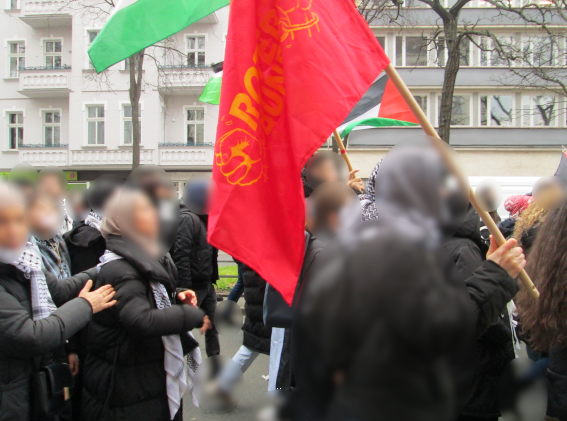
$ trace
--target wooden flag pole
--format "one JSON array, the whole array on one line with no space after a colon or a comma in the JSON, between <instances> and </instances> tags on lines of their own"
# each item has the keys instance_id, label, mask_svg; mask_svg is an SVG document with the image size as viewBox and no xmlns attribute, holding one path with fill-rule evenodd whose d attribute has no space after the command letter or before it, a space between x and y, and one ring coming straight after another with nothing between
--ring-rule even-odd
<instances>
[{"instance_id":1,"label":"wooden flag pole","mask_svg":"<svg viewBox=\"0 0 567 421\"><path fill-rule=\"evenodd\" d=\"M336 128L334 131L334 136L340 150L340 153L343 157L347 164L349 171L349 172L353 171L353 167L349 157L343 143L340 135L337 130Z\"/></svg>"},{"instance_id":2,"label":"wooden flag pole","mask_svg":"<svg viewBox=\"0 0 567 421\"><path fill-rule=\"evenodd\" d=\"M417 119L424 131L431 139L433 144L439 152L445 163L450 171L457 175L462 186L468 186L464 179L460 169L451 157L447 149L447 145L443 142L436 131L394 67L390 63L385 71L394 84ZM475 196L474 190L469 186L470 196L470 201L477 212L494 238L498 246L504 244L506 240L489 214L479 206ZM523 269L518 276L531 295L535 298L539 298L539 292L526 272ZM339 136L337 141L341 149L344 150ZM345 159L349 165L349 160Z\"/></svg>"}]
</instances>

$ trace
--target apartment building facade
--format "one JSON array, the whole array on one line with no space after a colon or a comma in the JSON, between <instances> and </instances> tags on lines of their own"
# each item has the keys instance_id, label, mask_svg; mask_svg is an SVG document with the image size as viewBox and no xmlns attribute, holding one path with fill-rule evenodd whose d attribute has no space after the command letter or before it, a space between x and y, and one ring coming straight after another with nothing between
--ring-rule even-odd
<instances>
[{"instance_id":1,"label":"apartment building facade","mask_svg":"<svg viewBox=\"0 0 567 421\"><path fill-rule=\"evenodd\" d=\"M0 14L0 37L4 50L0 57L0 111L0 171L7 171L18 163L27 162L39 168L54 164L67 172L71 181L91 181L103 172L128 173L132 159L132 132L128 62L118 63L98 76L94 71L86 53L108 16L109 9L101 11L106 3L72 2L65 0L3 0L5 9ZM475 35L475 42L465 41L454 97L451 143L461 157L466 173L474 177L536 177L552 174L558 163L567 128L566 97L532 86L505 86L501 80L506 71L503 63L493 51L483 51L479 46L491 43L489 39ZM144 88L141 98L141 163L160 165L181 185L193 172L211 172L219 106L201 103L198 99L212 73L211 64L223 61L229 14L228 6L197 22L169 39L166 45L149 51L144 63ZM432 10L416 0L407 0L401 9L412 25L393 24L387 15L370 21L371 28L433 124L437 125L444 64L448 53L440 37L434 45L428 40L439 30L439 20ZM534 51L549 42L535 28L496 10L481 0L474 0L461 11L462 24L474 24L501 37L523 43ZM365 178L391 146L405 138L421 134L420 128L401 128L360 130L352 133L349 140L351 158ZM565 67L567 40L562 37L551 49L543 64L556 67ZM559 20L551 26L564 31L565 22ZM173 60L167 56L174 49L177 58ZM445 0L448 7L455 0Z\"/></svg>"},{"instance_id":2,"label":"apartment building facade","mask_svg":"<svg viewBox=\"0 0 567 421\"><path fill-rule=\"evenodd\" d=\"M547 27L550 34L510 13L498 10L484 0L472 0L461 10L459 23L462 29L466 27L478 34L463 40L460 63L453 100L452 117L451 144L461 159L465 172L471 177L490 177L506 179L513 177L517 179L513 184L529 186L534 177L553 175L561 156L562 145L567 143L567 112L565 96L517 78L507 69L509 62L501 58L489 36L482 36L481 32L494 35L501 43L524 53L522 59L512 63L517 68L541 66L555 76L563 74L562 80L567 80L566 63L567 52L566 21L561 17L549 18ZM437 127L447 50L443 37L441 19L433 10L417 0L406 0L400 8L378 16L370 22L371 28L432 123ZM348 142L353 160L358 163L365 176L391 146L405 138L422 134L419 128L382 128L353 132ZM526 0L510 0L512 6L522 6ZM456 0L443 0L445 7L452 7ZM545 0L536 0L536 5L545 6Z\"/></svg>"},{"instance_id":3,"label":"apartment building facade","mask_svg":"<svg viewBox=\"0 0 567 421\"><path fill-rule=\"evenodd\" d=\"M0 56L0 108L2 112L0 138L0 171L8 171L18 163L26 162L40 168L53 164L65 170L72 181L91 181L104 172L126 174L132 163L132 116L129 95L129 66L127 61L118 63L99 75L93 69L87 51L108 17L108 9L100 12L101 3L39 0L7 0L6 8L0 15L0 30L4 51ZM184 182L192 172L211 171L213 159L213 149L219 106L201 103L198 99L212 73L211 64L223 61L228 19L228 7L195 23L168 40L167 45L149 50L144 62L144 86L140 101L141 113L141 164L156 164L169 171L176 182Z\"/></svg>"}]
</instances>

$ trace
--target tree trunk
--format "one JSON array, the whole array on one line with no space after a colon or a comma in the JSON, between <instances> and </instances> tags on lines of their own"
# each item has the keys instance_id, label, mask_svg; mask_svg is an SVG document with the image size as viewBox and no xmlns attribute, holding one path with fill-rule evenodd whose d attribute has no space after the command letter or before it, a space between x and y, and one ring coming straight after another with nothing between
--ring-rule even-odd
<instances>
[{"instance_id":1,"label":"tree trunk","mask_svg":"<svg viewBox=\"0 0 567 421\"><path fill-rule=\"evenodd\" d=\"M142 79L144 49L128 58L129 62L130 85L129 90L130 101L132 110L133 142L133 155L132 170L136 169L140 164L140 141L141 137L140 116L140 106L139 108L142 86L143 77Z\"/></svg>"},{"instance_id":2,"label":"tree trunk","mask_svg":"<svg viewBox=\"0 0 567 421\"><path fill-rule=\"evenodd\" d=\"M450 144L450 134L452 114L453 97L456 80L460 65L460 40L458 34L458 17L444 21L444 34L448 52L448 57L444 73L444 80L441 97L441 101L439 115L439 127L438 131L439 135L446 143Z\"/></svg>"}]
</instances>

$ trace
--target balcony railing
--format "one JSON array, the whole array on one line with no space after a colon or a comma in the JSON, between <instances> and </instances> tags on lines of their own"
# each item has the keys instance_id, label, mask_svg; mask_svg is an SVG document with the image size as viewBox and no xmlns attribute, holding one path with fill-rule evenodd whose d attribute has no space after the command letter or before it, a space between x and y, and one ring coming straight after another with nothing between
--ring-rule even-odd
<instances>
[{"instance_id":1,"label":"balcony railing","mask_svg":"<svg viewBox=\"0 0 567 421\"><path fill-rule=\"evenodd\" d=\"M19 67L18 70L21 71L41 71L62 70L71 70L71 66L69 65L63 65L61 66L45 66L25 67Z\"/></svg>"},{"instance_id":2,"label":"balcony railing","mask_svg":"<svg viewBox=\"0 0 567 421\"><path fill-rule=\"evenodd\" d=\"M209 66L162 66L160 69L159 84L160 91L167 92L170 90L178 90L200 92L210 79L213 72Z\"/></svg>"},{"instance_id":3,"label":"balcony railing","mask_svg":"<svg viewBox=\"0 0 567 421\"><path fill-rule=\"evenodd\" d=\"M212 166L214 152L211 147L194 147L190 149L183 147L161 147L158 149L159 155L159 165L166 166L174 166L178 167L193 166Z\"/></svg>"},{"instance_id":4,"label":"balcony railing","mask_svg":"<svg viewBox=\"0 0 567 421\"><path fill-rule=\"evenodd\" d=\"M22 10L24 16L52 15L65 14L65 15L69 14L68 6L69 2L65 1L49 0L22 0L23 5Z\"/></svg>"},{"instance_id":5,"label":"balcony railing","mask_svg":"<svg viewBox=\"0 0 567 421\"><path fill-rule=\"evenodd\" d=\"M57 148L35 147L38 145L24 145L24 149L19 152L20 162L28 163L35 166L68 166L68 157L69 151L65 148Z\"/></svg>"},{"instance_id":6,"label":"balcony railing","mask_svg":"<svg viewBox=\"0 0 567 421\"><path fill-rule=\"evenodd\" d=\"M59 68L47 68L41 67L35 68L27 67L19 70L20 88L19 92L29 97L40 97L47 94L59 96L67 96L70 90L70 66L62 66Z\"/></svg>"},{"instance_id":7,"label":"balcony railing","mask_svg":"<svg viewBox=\"0 0 567 421\"><path fill-rule=\"evenodd\" d=\"M53 144L49 145L45 144L18 144L18 148L20 149L25 148L59 148L66 149L68 148L68 144Z\"/></svg>"},{"instance_id":8,"label":"balcony railing","mask_svg":"<svg viewBox=\"0 0 567 421\"><path fill-rule=\"evenodd\" d=\"M163 143L159 143L158 146L161 147L210 147L214 146L213 143L209 142L195 145L194 143L188 143L176 142L178 143L172 142L167 142Z\"/></svg>"},{"instance_id":9,"label":"balcony railing","mask_svg":"<svg viewBox=\"0 0 567 421\"><path fill-rule=\"evenodd\" d=\"M84 165L88 166L95 165L131 165L133 157L132 150L73 150L71 153L70 165ZM143 164L154 164L154 150L140 150L140 162Z\"/></svg>"}]
</instances>

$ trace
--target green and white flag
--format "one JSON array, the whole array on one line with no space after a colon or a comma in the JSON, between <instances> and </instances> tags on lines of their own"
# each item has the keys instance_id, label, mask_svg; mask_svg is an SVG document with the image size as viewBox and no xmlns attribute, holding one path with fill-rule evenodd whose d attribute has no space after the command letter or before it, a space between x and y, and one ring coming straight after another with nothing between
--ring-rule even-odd
<instances>
[{"instance_id":1,"label":"green and white flag","mask_svg":"<svg viewBox=\"0 0 567 421\"><path fill-rule=\"evenodd\" d=\"M222 77L223 71L220 71L212 76L205 87L203 92L201 96L199 97L199 101L211 104L218 105L220 104L220 98L222 81Z\"/></svg>"},{"instance_id":2,"label":"green and white flag","mask_svg":"<svg viewBox=\"0 0 567 421\"><path fill-rule=\"evenodd\" d=\"M96 71L100 73L109 67L154 44L180 31L204 17L229 4L231 0L119 0L108 21L95 39L88 52Z\"/></svg>"}]
</instances>

